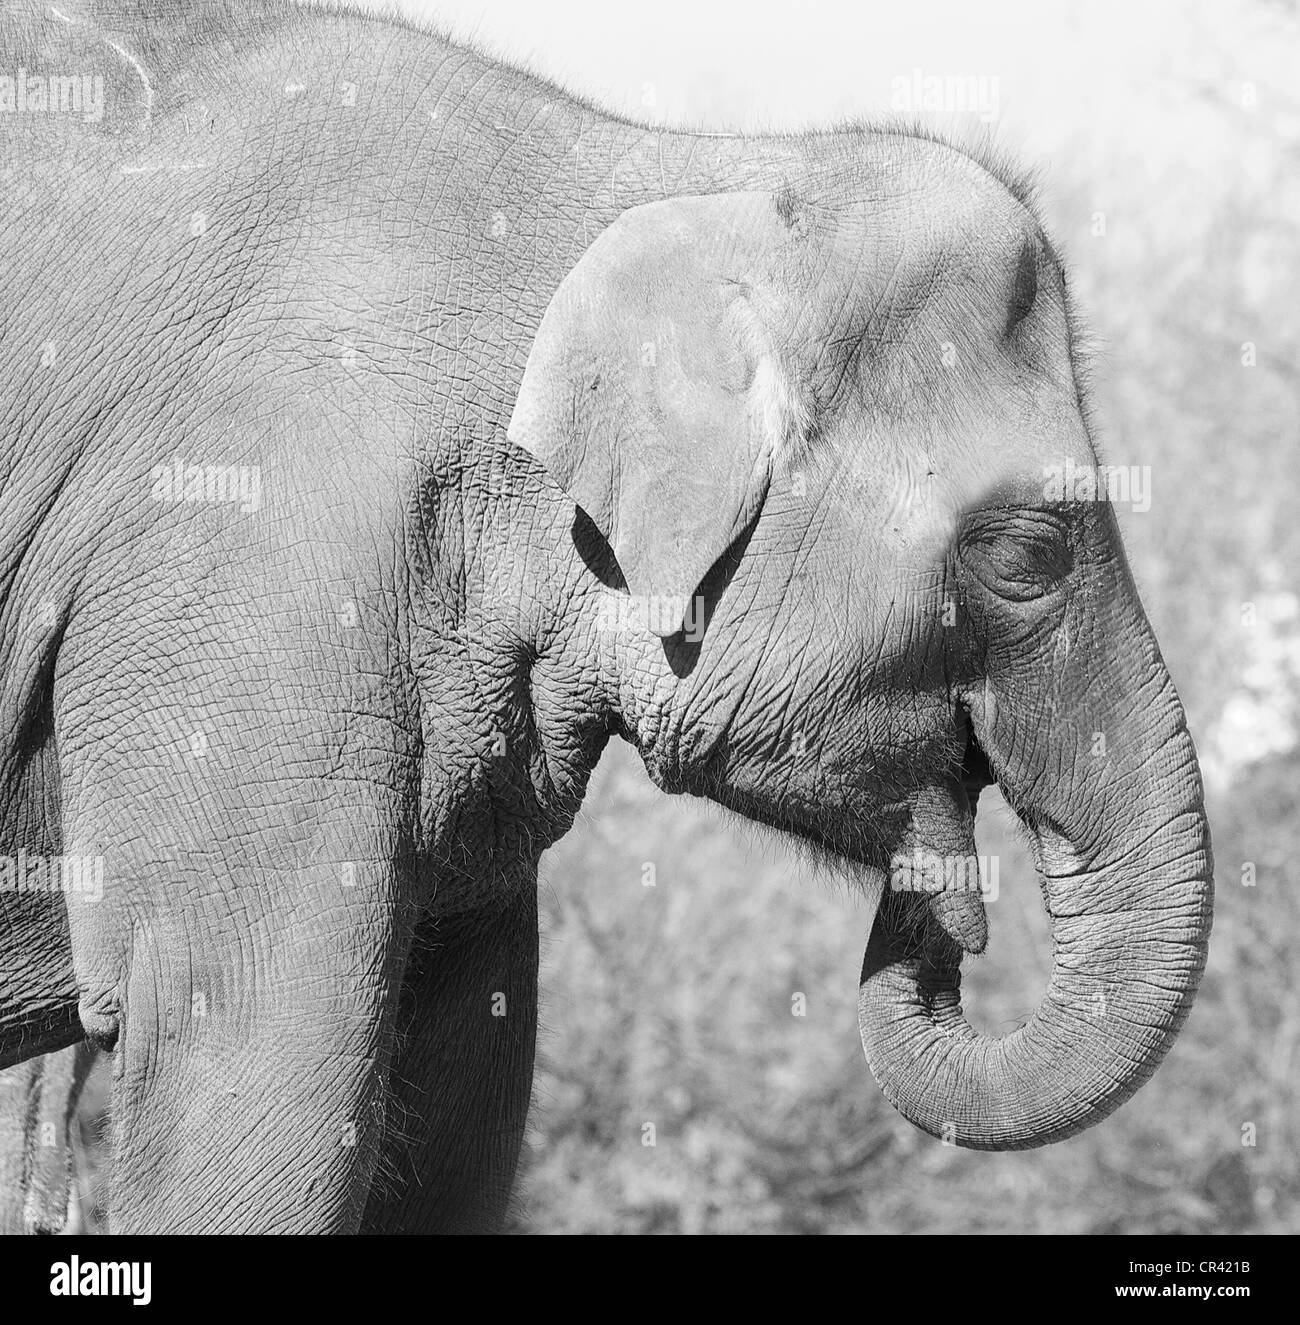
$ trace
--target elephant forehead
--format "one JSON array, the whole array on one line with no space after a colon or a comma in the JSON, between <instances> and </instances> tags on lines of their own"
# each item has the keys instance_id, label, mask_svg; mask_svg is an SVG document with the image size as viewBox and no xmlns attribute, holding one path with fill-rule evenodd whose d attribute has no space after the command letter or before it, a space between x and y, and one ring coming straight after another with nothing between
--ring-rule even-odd
<instances>
[{"instance_id":1,"label":"elephant forehead","mask_svg":"<svg viewBox=\"0 0 1300 1325\"><path fill-rule=\"evenodd\" d=\"M1060 473L1085 473L1097 463L1079 415L1064 402L1047 402L1041 412L995 419L916 419L882 430L859 429L830 441L828 460L817 481L805 483L819 538L836 541L849 556L883 547L916 568L939 565L956 538L962 519L969 511L987 506L1035 507L1061 500ZM794 467L781 480L797 487L801 470Z\"/></svg>"}]
</instances>

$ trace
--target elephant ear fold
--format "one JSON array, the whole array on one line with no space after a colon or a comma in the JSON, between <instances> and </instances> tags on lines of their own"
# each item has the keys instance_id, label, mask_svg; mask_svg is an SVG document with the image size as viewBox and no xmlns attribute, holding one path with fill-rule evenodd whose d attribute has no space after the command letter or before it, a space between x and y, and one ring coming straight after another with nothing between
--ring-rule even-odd
<instances>
[{"instance_id":1,"label":"elephant ear fold","mask_svg":"<svg viewBox=\"0 0 1300 1325\"><path fill-rule=\"evenodd\" d=\"M595 240L552 297L533 344L508 430L509 439L534 455L609 541L637 607L654 633L665 639L681 629L690 599L705 575L762 508L776 452L805 435L808 421L794 356L783 351L780 334L798 314L783 293L783 276L808 232L785 222L771 194L732 194L681 198L636 207L624 213Z\"/></svg>"}]
</instances>

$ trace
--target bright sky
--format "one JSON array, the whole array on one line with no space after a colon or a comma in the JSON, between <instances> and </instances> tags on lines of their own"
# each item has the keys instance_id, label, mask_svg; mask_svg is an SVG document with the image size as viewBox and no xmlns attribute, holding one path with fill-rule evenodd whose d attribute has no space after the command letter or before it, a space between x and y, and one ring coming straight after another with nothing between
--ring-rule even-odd
<instances>
[{"instance_id":1,"label":"bright sky","mask_svg":"<svg viewBox=\"0 0 1300 1325\"><path fill-rule=\"evenodd\" d=\"M1081 128L1094 145L1122 142L1158 164L1173 156L1214 155L1230 147L1209 98L1240 100L1243 82L1259 85L1266 115L1283 114L1270 90L1289 91L1300 65L1300 23L1261 0L1011 0L872 3L868 0L655 0L654 4L620 6L597 0L397 0L400 10L476 36L488 49L525 62L606 105L647 117L752 129L822 124L844 114L871 115L890 110L893 80L918 68L928 75L976 74L999 80L999 135L1015 152L1046 165ZM1290 107L1291 137L1300 136L1299 100ZM653 106L644 105L648 85L653 85Z\"/></svg>"}]
</instances>

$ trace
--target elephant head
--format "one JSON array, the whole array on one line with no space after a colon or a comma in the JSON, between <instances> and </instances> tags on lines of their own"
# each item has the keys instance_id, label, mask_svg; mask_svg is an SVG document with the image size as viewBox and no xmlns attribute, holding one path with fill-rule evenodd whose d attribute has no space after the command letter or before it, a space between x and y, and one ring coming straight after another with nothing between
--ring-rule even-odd
<instances>
[{"instance_id":1,"label":"elephant head","mask_svg":"<svg viewBox=\"0 0 1300 1325\"><path fill-rule=\"evenodd\" d=\"M1181 708L1125 564L1112 507L1074 476L1099 473L1086 422L1062 268L1027 203L970 159L948 149L918 158L885 190L842 181L660 201L632 208L600 235L554 293L532 348L509 430L580 509L573 534L594 572L584 610L602 614L602 663L616 693L617 720L662 788L699 794L802 838L884 884L859 986L861 1034L871 1068L890 1101L925 1131L974 1148L1025 1148L1069 1136L1108 1114L1153 1072L1186 1015L1205 960L1213 874L1198 769ZM960 960L986 944L984 898L969 868L977 795L995 780L1032 838L1055 947L1050 985L1028 1023L999 1040L975 1032L962 1016Z\"/></svg>"}]
</instances>

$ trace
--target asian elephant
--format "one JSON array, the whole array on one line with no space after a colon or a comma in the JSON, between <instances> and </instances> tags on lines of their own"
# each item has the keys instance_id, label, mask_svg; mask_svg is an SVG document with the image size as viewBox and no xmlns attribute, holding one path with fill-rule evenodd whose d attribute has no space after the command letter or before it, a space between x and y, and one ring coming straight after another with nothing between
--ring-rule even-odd
<instances>
[{"instance_id":1,"label":"asian elephant","mask_svg":"<svg viewBox=\"0 0 1300 1325\"><path fill-rule=\"evenodd\" d=\"M609 736L633 742L660 789L706 797L829 852L880 892L861 977L860 1033L885 1095L919 1128L971 1148L1025 1148L1068 1137L1109 1114L1153 1072L1185 1018L1206 956L1213 872L1197 762L1178 699L1126 568L1111 504L1046 476L1096 470L1063 267L1025 190L997 163L903 128L742 138L629 123L432 33L331 8L69 2L4 17L0 101L5 166L0 601L1 1067L84 1039L112 1054L115 1231L479 1230L503 1221L529 1105L537 1014L537 859L570 827ZM907 864L969 859L977 794L996 781L1033 839L1055 945L1051 984L1027 1024L999 1040L972 1031L958 1002L961 959L985 945L983 898Z\"/></svg>"}]
</instances>

